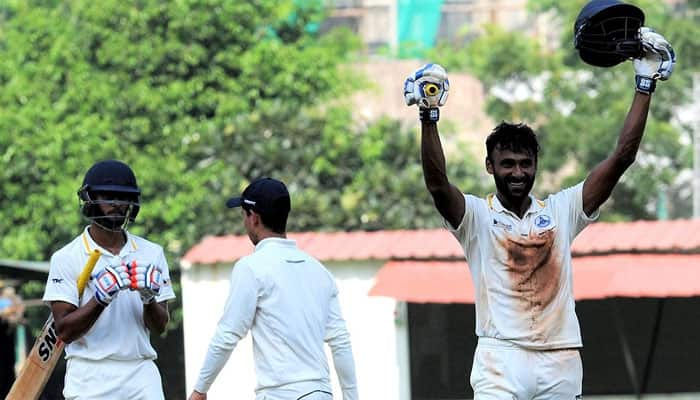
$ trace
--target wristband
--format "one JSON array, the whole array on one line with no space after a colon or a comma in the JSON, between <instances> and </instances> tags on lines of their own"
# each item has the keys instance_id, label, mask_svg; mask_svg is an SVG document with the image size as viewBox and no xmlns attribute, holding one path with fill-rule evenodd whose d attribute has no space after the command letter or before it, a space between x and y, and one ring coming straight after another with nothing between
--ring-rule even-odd
<instances>
[{"instance_id":1,"label":"wristband","mask_svg":"<svg viewBox=\"0 0 700 400\"><path fill-rule=\"evenodd\" d=\"M147 288L139 292L142 302L145 305L152 303L156 301L156 297L154 293L150 292L146 292Z\"/></svg>"},{"instance_id":2,"label":"wristband","mask_svg":"<svg viewBox=\"0 0 700 400\"><path fill-rule=\"evenodd\" d=\"M649 95L654 92L656 85L656 81L650 77L646 77L637 75L635 77L636 86L636 90L641 93Z\"/></svg>"},{"instance_id":3,"label":"wristband","mask_svg":"<svg viewBox=\"0 0 700 400\"><path fill-rule=\"evenodd\" d=\"M419 116L421 121L426 122L437 122L439 119L440 115L439 108L419 108Z\"/></svg>"}]
</instances>

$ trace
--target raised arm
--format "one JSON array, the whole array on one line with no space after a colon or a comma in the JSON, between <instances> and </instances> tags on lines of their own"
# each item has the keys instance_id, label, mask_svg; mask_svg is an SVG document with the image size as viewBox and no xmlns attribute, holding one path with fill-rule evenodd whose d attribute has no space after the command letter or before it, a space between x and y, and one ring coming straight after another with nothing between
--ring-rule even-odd
<instances>
[{"instance_id":1,"label":"raised arm","mask_svg":"<svg viewBox=\"0 0 700 400\"><path fill-rule=\"evenodd\" d=\"M421 156L424 179L427 188L433 198L434 204L442 216L455 228L459 225L463 218L465 210L465 203L463 194L458 188L449 182L446 172L446 164L444 154L439 136L436 122L430 121L424 121L421 125Z\"/></svg>"},{"instance_id":2,"label":"raised arm","mask_svg":"<svg viewBox=\"0 0 700 400\"><path fill-rule=\"evenodd\" d=\"M583 208L586 214L590 216L608 199L613 189L622 175L635 160L643 134L648 114L651 96L637 92L635 96L621 132L614 152L592 170L586 179L583 188Z\"/></svg>"},{"instance_id":3,"label":"raised arm","mask_svg":"<svg viewBox=\"0 0 700 400\"><path fill-rule=\"evenodd\" d=\"M636 93L620 134L617 145L613 153L606 159L595 167L586 178L583 189L583 208L585 213L590 216L608 199L613 189L622 175L634 161L640 145L649 110L651 94L655 89L657 80L666 80L672 74L676 59L673 49L663 36L646 27L641 27L639 33L644 52L643 58L634 60L636 88Z\"/></svg>"},{"instance_id":4,"label":"raised arm","mask_svg":"<svg viewBox=\"0 0 700 400\"><path fill-rule=\"evenodd\" d=\"M417 70L406 79L404 85L404 98L407 105L418 104L421 123L421 155L424 178L426 186L433 198L436 207L442 216L455 228L459 225L464 215L464 197L460 190L450 183L447 177L445 158L438 132L437 125L439 118L439 107L445 104L448 96L449 88L449 82L446 71L439 64L427 64Z\"/></svg>"}]
</instances>

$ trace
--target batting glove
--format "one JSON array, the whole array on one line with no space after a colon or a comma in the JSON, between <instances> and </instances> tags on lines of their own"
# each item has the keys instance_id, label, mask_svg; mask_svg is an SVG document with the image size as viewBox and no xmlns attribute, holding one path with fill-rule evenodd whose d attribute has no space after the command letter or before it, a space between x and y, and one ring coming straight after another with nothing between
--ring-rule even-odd
<instances>
[{"instance_id":1,"label":"batting glove","mask_svg":"<svg viewBox=\"0 0 700 400\"><path fill-rule=\"evenodd\" d=\"M639 34L644 54L640 59L634 59L635 78L637 91L647 94L651 94L655 90L656 84L656 80L667 80L672 74L676 61L676 55L670 43L661 35L646 26L639 29Z\"/></svg>"},{"instance_id":2,"label":"batting glove","mask_svg":"<svg viewBox=\"0 0 700 400\"><path fill-rule=\"evenodd\" d=\"M104 307L107 307L120 291L129 288L129 275L125 265L121 265L119 266L109 266L105 267L95 275L91 279L90 283L93 290L96 301Z\"/></svg>"},{"instance_id":3,"label":"batting glove","mask_svg":"<svg viewBox=\"0 0 700 400\"><path fill-rule=\"evenodd\" d=\"M152 264L144 265L139 265L135 262L132 263L130 282L131 280L131 288L139 292L142 301L145 305L153 302L160 291L162 278L162 272L160 268Z\"/></svg>"},{"instance_id":4,"label":"batting glove","mask_svg":"<svg viewBox=\"0 0 700 400\"><path fill-rule=\"evenodd\" d=\"M418 104L421 120L435 121L439 120L439 107L443 106L447 101L449 90L449 81L445 69L438 64L427 64L417 70L405 80L404 87L404 98L407 105Z\"/></svg>"}]
</instances>

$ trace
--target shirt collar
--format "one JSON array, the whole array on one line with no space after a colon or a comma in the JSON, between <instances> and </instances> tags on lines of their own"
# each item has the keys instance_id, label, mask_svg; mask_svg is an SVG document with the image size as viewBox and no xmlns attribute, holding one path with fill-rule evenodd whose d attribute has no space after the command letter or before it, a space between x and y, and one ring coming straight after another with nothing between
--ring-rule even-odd
<instances>
[{"instance_id":1,"label":"shirt collar","mask_svg":"<svg viewBox=\"0 0 700 400\"><path fill-rule=\"evenodd\" d=\"M487 202L489 207L495 211L501 213L513 213L504 207L498 198L493 192L487 196ZM536 213L545 208L545 202L541 200L537 199L530 193L529 198L531 199L531 203L525 215L532 213Z\"/></svg>"},{"instance_id":2,"label":"shirt collar","mask_svg":"<svg viewBox=\"0 0 700 400\"><path fill-rule=\"evenodd\" d=\"M264 247L275 246L296 247L296 240L274 237L270 237L262 240L255 246L255 251L261 250Z\"/></svg>"},{"instance_id":3,"label":"shirt collar","mask_svg":"<svg viewBox=\"0 0 700 400\"><path fill-rule=\"evenodd\" d=\"M82 241L84 250L86 254L90 254L94 249L100 250L102 254L111 254L111 253L96 243L90 235L88 231L89 226L86 226L83 232L82 237ZM124 231L126 235L127 242L122 249L120 253L125 251L129 252L135 252L138 248L133 236L127 231Z\"/></svg>"}]
</instances>

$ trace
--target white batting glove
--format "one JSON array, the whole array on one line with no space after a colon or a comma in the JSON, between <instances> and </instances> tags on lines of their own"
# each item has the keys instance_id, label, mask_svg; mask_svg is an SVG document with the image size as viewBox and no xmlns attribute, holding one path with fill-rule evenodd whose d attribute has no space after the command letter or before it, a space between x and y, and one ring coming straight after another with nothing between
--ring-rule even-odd
<instances>
[{"instance_id":1,"label":"white batting glove","mask_svg":"<svg viewBox=\"0 0 700 400\"><path fill-rule=\"evenodd\" d=\"M404 98L407 105L419 104L421 120L427 119L436 122L439 118L439 111L437 107L441 107L446 103L449 92L449 81L445 69L438 64L426 64L407 77L404 84ZM423 109L431 110L426 112Z\"/></svg>"},{"instance_id":2,"label":"white batting glove","mask_svg":"<svg viewBox=\"0 0 700 400\"><path fill-rule=\"evenodd\" d=\"M93 290L96 301L104 307L107 307L120 291L129 288L129 274L125 265L121 265L119 266L108 266L104 268L91 278L90 284Z\"/></svg>"},{"instance_id":3,"label":"white batting glove","mask_svg":"<svg viewBox=\"0 0 700 400\"><path fill-rule=\"evenodd\" d=\"M154 301L157 295L159 294L162 283L162 272L160 268L152 264L146 265L136 265L136 267L131 269L131 278L132 288L139 292L141 299L144 304L148 304Z\"/></svg>"},{"instance_id":4,"label":"white batting glove","mask_svg":"<svg viewBox=\"0 0 700 400\"><path fill-rule=\"evenodd\" d=\"M639 29L639 34L644 54L641 59L634 59L635 78L637 91L647 94L653 93L656 86L656 80L666 80L671 76L676 62L676 55L670 43L661 35L646 26Z\"/></svg>"}]
</instances>

